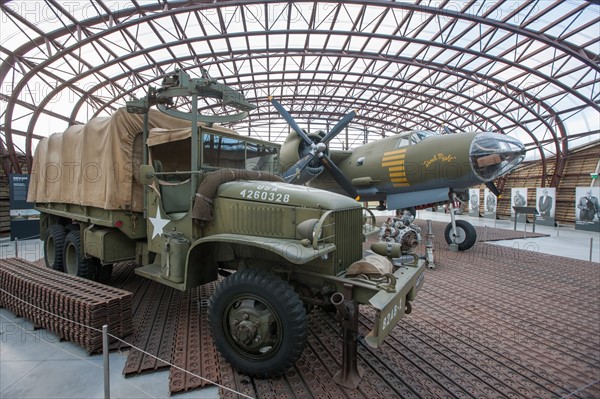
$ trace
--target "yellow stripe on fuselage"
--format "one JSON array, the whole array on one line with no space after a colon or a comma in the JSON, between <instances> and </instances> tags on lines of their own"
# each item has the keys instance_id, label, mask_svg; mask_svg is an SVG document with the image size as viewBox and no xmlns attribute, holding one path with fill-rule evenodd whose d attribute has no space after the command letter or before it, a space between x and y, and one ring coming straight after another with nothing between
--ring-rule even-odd
<instances>
[{"instance_id":1,"label":"yellow stripe on fuselage","mask_svg":"<svg viewBox=\"0 0 600 399\"><path fill-rule=\"evenodd\" d=\"M383 155L384 157L397 154L401 154L406 152L406 148L396 150L387 152L386 151Z\"/></svg>"},{"instance_id":2,"label":"yellow stripe on fuselage","mask_svg":"<svg viewBox=\"0 0 600 399\"><path fill-rule=\"evenodd\" d=\"M395 172L405 172L405 168L402 164L402 166L399 166L389 167L389 171L390 173Z\"/></svg>"},{"instance_id":3,"label":"yellow stripe on fuselage","mask_svg":"<svg viewBox=\"0 0 600 399\"><path fill-rule=\"evenodd\" d=\"M386 162L382 162L382 167L396 166L400 166L404 167L404 160L402 159L398 160L390 161Z\"/></svg>"},{"instance_id":4,"label":"yellow stripe on fuselage","mask_svg":"<svg viewBox=\"0 0 600 399\"><path fill-rule=\"evenodd\" d=\"M394 187L406 187L410 185L406 176L406 172L404 164L405 160L406 152L406 148L403 148L383 153L382 163L382 167L387 167L389 172L390 181L391 181Z\"/></svg>"},{"instance_id":5,"label":"yellow stripe on fuselage","mask_svg":"<svg viewBox=\"0 0 600 399\"><path fill-rule=\"evenodd\" d=\"M405 154L399 154L397 155L385 156L382 158L382 162L390 161L395 160L402 160L405 158Z\"/></svg>"}]
</instances>

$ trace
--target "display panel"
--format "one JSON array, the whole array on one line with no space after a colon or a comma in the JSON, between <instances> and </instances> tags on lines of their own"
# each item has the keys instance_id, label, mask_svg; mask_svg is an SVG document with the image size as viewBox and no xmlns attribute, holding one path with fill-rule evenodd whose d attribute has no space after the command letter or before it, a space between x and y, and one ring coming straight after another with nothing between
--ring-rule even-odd
<instances>
[{"instance_id":1,"label":"display panel","mask_svg":"<svg viewBox=\"0 0 600 399\"><path fill-rule=\"evenodd\" d=\"M521 187L517 188L511 188L511 220L515 220L515 212L514 207L523 207L527 206L527 195L528 189L526 188ZM526 222L526 214L519 214L518 219L519 222Z\"/></svg>"},{"instance_id":2,"label":"display panel","mask_svg":"<svg viewBox=\"0 0 600 399\"><path fill-rule=\"evenodd\" d=\"M484 218L489 219L495 220L497 216L497 198L487 187L484 191Z\"/></svg>"},{"instance_id":3,"label":"display panel","mask_svg":"<svg viewBox=\"0 0 600 399\"><path fill-rule=\"evenodd\" d=\"M475 217L479 217L480 216L479 212L480 204L480 190L478 189L469 189L469 216Z\"/></svg>"},{"instance_id":4,"label":"display panel","mask_svg":"<svg viewBox=\"0 0 600 399\"><path fill-rule=\"evenodd\" d=\"M542 187L538 187L536 190L536 204L539 214L537 217L537 223L541 225L554 226L555 222L556 194L556 188Z\"/></svg>"},{"instance_id":5,"label":"display panel","mask_svg":"<svg viewBox=\"0 0 600 399\"><path fill-rule=\"evenodd\" d=\"M575 204L575 228L579 230L596 231L600 231L600 204L599 200L600 196L600 187L576 187Z\"/></svg>"}]
</instances>

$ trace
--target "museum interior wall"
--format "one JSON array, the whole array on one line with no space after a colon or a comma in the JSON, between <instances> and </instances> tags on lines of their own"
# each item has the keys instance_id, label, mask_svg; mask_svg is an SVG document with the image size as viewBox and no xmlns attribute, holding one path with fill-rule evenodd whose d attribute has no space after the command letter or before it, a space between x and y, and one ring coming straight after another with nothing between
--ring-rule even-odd
<instances>
[{"instance_id":1,"label":"museum interior wall","mask_svg":"<svg viewBox=\"0 0 600 399\"><path fill-rule=\"evenodd\" d=\"M565 170L557 188L556 211L555 219L562 224L575 224L575 206L576 200L575 187L589 187L592 183L591 173L595 172L600 160L600 141L570 152L566 162ZM497 215L501 218L510 218L510 192L513 187L525 187L534 188L528 190L528 204L536 204L536 187L542 187L542 165L541 161L526 164L508 175L503 190L505 194L498 199ZM550 158L546 160L548 167L548 174L553 174L554 159ZM597 178L595 184L600 184Z\"/></svg>"}]
</instances>

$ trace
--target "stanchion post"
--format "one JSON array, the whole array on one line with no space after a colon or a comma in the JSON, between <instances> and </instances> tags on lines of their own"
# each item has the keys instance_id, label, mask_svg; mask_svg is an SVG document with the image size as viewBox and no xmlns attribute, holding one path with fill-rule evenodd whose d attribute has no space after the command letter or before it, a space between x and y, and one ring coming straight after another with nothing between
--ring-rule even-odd
<instances>
[{"instance_id":1,"label":"stanchion post","mask_svg":"<svg viewBox=\"0 0 600 399\"><path fill-rule=\"evenodd\" d=\"M593 237L591 237L590 240L590 244L589 259L590 263L592 261L593 245Z\"/></svg>"},{"instance_id":2,"label":"stanchion post","mask_svg":"<svg viewBox=\"0 0 600 399\"><path fill-rule=\"evenodd\" d=\"M15 238L15 257L19 258L18 243L18 238Z\"/></svg>"},{"instance_id":3,"label":"stanchion post","mask_svg":"<svg viewBox=\"0 0 600 399\"><path fill-rule=\"evenodd\" d=\"M103 350L104 372L104 399L110 399L110 379L109 356L108 333L108 325L103 325L102 329L103 339Z\"/></svg>"}]
</instances>

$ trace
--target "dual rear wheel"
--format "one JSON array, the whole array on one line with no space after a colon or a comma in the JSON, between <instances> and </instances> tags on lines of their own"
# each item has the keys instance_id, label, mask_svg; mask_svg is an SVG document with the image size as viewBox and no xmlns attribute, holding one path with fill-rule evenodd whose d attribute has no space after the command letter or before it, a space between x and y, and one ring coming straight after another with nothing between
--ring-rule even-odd
<instances>
[{"instance_id":1,"label":"dual rear wheel","mask_svg":"<svg viewBox=\"0 0 600 399\"><path fill-rule=\"evenodd\" d=\"M44 244L44 257L46 266L54 270L65 272L72 275L104 282L109 281L112 270L112 265L101 265L100 260L96 258L83 256L80 232L78 227L65 227L58 224L49 226Z\"/></svg>"}]
</instances>

